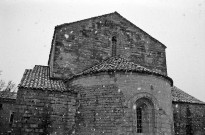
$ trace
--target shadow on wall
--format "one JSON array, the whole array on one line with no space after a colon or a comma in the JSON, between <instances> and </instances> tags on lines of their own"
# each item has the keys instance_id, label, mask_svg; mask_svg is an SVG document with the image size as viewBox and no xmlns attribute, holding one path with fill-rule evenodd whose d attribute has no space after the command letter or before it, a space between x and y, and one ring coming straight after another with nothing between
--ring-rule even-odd
<instances>
[{"instance_id":1,"label":"shadow on wall","mask_svg":"<svg viewBox=\"0 0 205 135\"><path fill-rule=\"evenodd\" d=\"M12 126L14 114L14 109L15 99L5 98L0 98L0 134L4 135L5 134L11 134L12 130Z\"/></svg>"}]
</instances>

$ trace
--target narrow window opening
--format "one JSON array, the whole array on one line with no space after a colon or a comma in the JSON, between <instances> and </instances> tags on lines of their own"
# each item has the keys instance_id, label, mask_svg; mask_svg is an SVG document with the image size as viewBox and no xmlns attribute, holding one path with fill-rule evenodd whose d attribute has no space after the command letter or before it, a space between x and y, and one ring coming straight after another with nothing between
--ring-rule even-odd
<instances>
[{"instance_id":1,"label":"narrow window opening","mask_svg":"<svg viewBox=\"0 0 205 135\"><path fill-rule=\"evenodd\" d=\"M137 109L137 133L142 133L142 109L143 108L139 107Z\"/></svg>"},{"instance_id":2,"label":"narrow window opening","mask_svg":"<svg viewBox=\"0 0 205 135\"><path fill-rule=\"evenodd\" d=\"M0 110L4 109L3 108L3 105L1 103L0 105Z\"/></svg>"},{"instance_id":3,"label":"narrow window opening","mask_svg":"<svg viewBox=\"0 0 205 135\"><path fill-rule=\"evenodd\" d=\"M12 125L14 117L14 112L12 112L10 116L9 122L11 126Z\"/></svg>"},{"instance_id":4,"label":"narrow window opening","mask_svg":"<svg viewBox=\"0 0 205 135\"><path fill-rule=\"evenodd\" d=\"M112 56L116 56L116 52L117 40L116 36L113 36L112 39Z\"/></svg>"},{"instance_id":5,"label":"narrow window opening","mask_svg":"<svg viewBox=\"0 0 205 135\"><path fill-rule=\"evenodd\" d=\"M112 42L117 42L116 36L113 36L112 38Z\"/></svg>"}]
</instances>

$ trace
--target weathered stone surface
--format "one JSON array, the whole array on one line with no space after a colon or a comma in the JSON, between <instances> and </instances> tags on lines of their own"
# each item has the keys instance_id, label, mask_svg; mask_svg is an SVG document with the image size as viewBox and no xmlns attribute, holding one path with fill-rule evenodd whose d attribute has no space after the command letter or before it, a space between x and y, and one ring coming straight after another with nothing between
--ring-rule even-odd
<instances>
[{"instance_id":1,"label":"weathered stone surface","mask_svg":"<svg viewBox=\"0 0 205 135\"><path fill-rule=\"evenodd\" d=\"M194 104L179 102L173 102L173 108L174 122L175 134L178 135L204 135L205 131L205 105L203 104Z\"/></svg>"},{"instance_id":2,"label":"weathered stone surface","mask_svg":"<svg viewBox=\"0 0 205 135\"><path fill-rule=\"evenodd\" d=\"M60 26L57 26L55 30L53 42L53 47L51 51L49 63L52 69L52 77L67 77L71 75L76 74L106 59L111 56L118 55L125 58L130 61L144 66L149 69L157 71L165 74L167 73L166 64L165 46L147 34L137 27L132 24L117 13L114 13L107 15L89 19L69 24L65 24Z\"/></svg>"},{"instance_id":3,"label":"weathered stone surface","mask_svg":"<svg viewBox=\"0 0 205 135\"><path fill-rule=\"evenodd\" d=\"M136 118L136 108L134 108L137 100L145 97L151 100L154 104L154 110L156 122L152 124L155 128L153 133L150 132L149 134L167 134L171 135L173 132L173 118L172 114L171 93L171 87L168 81L151 75L146 75L134 73L119 73L117 72L110 75L106 73L101 73L97 75L92 75L84 77L80 77L69 83L67 85L80 94L77 99L79 104L77 110L79 116L77 121L75 124L77 128L73 130L78 134L88 134L86 135L95 134L103 134L101 133L110 134L130 134L134 135L136 132Z\"/></svg>"},{"instance_id":4,"label":"weathered stone surface","mask_svg":"<svg viewBox=\"0 0 205 135\"><path fill-rule=\"evenodd\" d=\"M138 134L161 135L169 135L174 134L173 109L174 115L176 134L187 135L195 134L203 135L205 122L204 121L204 103L198 100L173 86L173 82L171 78L167 76L165 46L115 12L110 14L92 18L77 22L57 26L55 29L48 66L36 66L31 70L26 70L20 84L16 103L14 129L14 133L18 135L47 134L69 135L73 134L78 135L99 135L103 134L110 135L134 135ZM180 109L176 108L172 108L180 101ZM193 130L193 133L187 130Z\"/></svg>"},{"instance_id":5,"label":"weathered stone surface","mask_svg":"<svg viewBox=\"0 0 205 135\"><path fill-rule=\"evenodd\" d=\"M1 135L3 134L7 134L11 132L12 130L12 125L13 119L12 121L11 115L13 114L15 106L15 99L5 98L1 98L0 96L0 133Z\"/></svg>"},{"instance_id":6,"label":"weathered stone surface","mask_svg":"<svg viewBox=\"0 0 205 135\"><path fill-rule=\"evenodd\" d=\"M32 133L40 134L44 133L45 134L51 134L55 133L61 135L68 134L74 124L75 118L74 120L76 110L75 107L76 103L75 98L75 94L71 94L70 92L47 91L27 89L19 89L16 104L15 121L13 127L14 125L14 130L15 134L20 134L18 135L27 134L34 134Z\"/></svg>"}]
</instances>

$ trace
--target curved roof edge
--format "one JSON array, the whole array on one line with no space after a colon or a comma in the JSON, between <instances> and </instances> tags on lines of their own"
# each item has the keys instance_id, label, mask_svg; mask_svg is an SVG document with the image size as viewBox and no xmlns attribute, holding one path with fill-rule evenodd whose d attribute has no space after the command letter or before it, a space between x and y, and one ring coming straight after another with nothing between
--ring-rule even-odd
<instances>
[{"instance_id":1,"label":"curved roof edge","mask_svg":"<svg viewBox=\"0 0 205 135\"><path fill-rule=\"evenodd\" d=\"M97 73L104 72L114 72L118 71L127 72L131 72L144 73L146 74L158 76L163 78L169 81L172 87L173 85L173 80L171 78L164 74L151 70L139 65L129 61L121 57L117 56L115 57L111 57L100 63L90 68L89 68L78 74L76 74L72 76L69 78L65 79L65 81L70 80L77 77L85 75Z\"/></svg>"},{"instance_id":2,"label":"curved roof edge","mask_svg":"<svg viewBox=\"0 0 205 135\"><path fill-rule=\"evenodd\" d=\"M50 67L46 66L37 65L32 69L26 69L19 85L17 86L20 88L30 89L37 90L46 90L62 92L69 92L74 93L73 91L66 87L65 81L69 81L68 80L58 79L53 79L51 78L49 73ZM71 79L84 75L102 72L109 72L109 71L113 72L118 71L129 72L133 72L144 73L159 76L169 80L173 85L173 83L172 79L165 75L156 72L152 72L152 71L143 67L128 61L122 58L118 58L114 57L109 59L108 59L101 63L88 69L81 73L70 78ZM175 86L173 86L171 91L172 95L172 102L175 103L187 103L205 105L205 102L199 100L180 89ZM114 63L112 62L115 61L115 62L114 66L109 63ZM123 64L127 63L124 68L123 69ZM135 65L136 70L133 70L132 67L134 68ZM108 67L112 67L113 68L108 68Z\"/></svg>"}]
</instances>

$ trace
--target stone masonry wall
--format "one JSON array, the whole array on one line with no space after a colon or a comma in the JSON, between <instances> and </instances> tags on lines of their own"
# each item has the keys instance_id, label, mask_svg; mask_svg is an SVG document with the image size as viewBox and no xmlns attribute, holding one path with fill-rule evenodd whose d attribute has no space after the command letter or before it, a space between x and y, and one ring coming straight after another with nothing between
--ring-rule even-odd
<instances>
[{"instance_id":1,"label":"stone masonry wall","mask_svg":"<svg viewBox=\"0 0 205 135\"><path fill-rule=\"evenodd\" d=\"M155 135L165 135L163 134L171 135L173 132L173 119L171 99L171 87L169 83L165 80L151 75L146 75L134 73L100 73L96 75L85 76L78 78L71 82L67 84L70 88L80 93L79 94L77 99L78 105L77 109L78 115L76 118L75 133L79 135L96 135L100 134L113 135L135 135L137 126L136 117L136 113L135 102L139 99L144 97L149 99L153 102L155 111L154 118L155 119L154 126ZM154 134L154 133L149 133L149 135Z\"/></svg>"},{"instance_id":2,"label":"stone masonry wall","mask_svg":"<svg viewBox=\"0 0 205 135\"><path fill-rule=\"evenodd\" d=\"M69 134L70 131L75 122L75 115L76 111L75 106L76 104L75 95L73 95L69 92L58 92L41 90L23 89L19 89L17 97L16 106L14 127L14 133L17 135L25 135L29 134L36 135L47 134L54 135L52 134L61 135Z\"/></svg>"},{"instance_id":3,"label":"stone masonry wall","mask_svg":"<svg viewBox=\"0 0 205 135\"><path fill-rule=\"evenodd\" d=\"M118 55L125 58L130 61L138 64L152 70L167 74L166 63L165 46L156 40L152 38L147 34L138 28L129 23L129 22L116 13L111 15L94 18L74 23L57 26L55 30L53 42L54 46L51 52L50 62L49 64L53 73L52 76L55 77L68 77L71 75L76 74L114 55Z\"/></svg>"},{"instance_id":4,"label":"stone masonry wall","mask_svg":"<svg viewBox=\"0 0 205 135\"><path fill-rule=\"evenodd\" d=\"M195 104L183 103L177 102L173 102L173 109L174 121L175 135L205 135L205 105Z\"/></svg>"},{"instance_id":5,"label":"stone masonry wall","mask_svg":"<svg viewBox=\"0 0 205 135\"><path fill-rule=\"evenodd\" d=\"M0 110L0 135L2 135L7 134L12 131L11 127L12 123L11 115L14 111L15 99L0 98L0 107L1 105Z\"/></svg>"}]
</instances>

